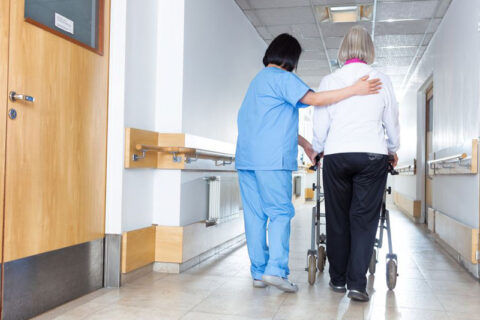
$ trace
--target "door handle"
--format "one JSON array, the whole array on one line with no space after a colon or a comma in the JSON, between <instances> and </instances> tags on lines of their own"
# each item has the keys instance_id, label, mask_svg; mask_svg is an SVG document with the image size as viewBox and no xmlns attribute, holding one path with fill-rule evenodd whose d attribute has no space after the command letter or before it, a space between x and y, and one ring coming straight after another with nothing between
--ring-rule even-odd
<instances>
[{"instance_id":1,"label":"door handle","mask_svg":"<svg viewBox=\"0 0 480 320\"><path fill-rule=\"evenodd\" d=\"M9 93L9 97L12 102L14 102L18 100L22 100L24 101L33 103L35 100L35 98L31 96L22 94L19 94L14 91L12 91Z\"/></svg>"}]
</instances>

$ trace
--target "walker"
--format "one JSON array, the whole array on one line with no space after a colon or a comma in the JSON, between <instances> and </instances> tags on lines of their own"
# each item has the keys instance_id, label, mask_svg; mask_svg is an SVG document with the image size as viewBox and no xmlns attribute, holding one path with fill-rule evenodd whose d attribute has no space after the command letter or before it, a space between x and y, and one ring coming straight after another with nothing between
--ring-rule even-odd
<instances>
[{"instance_id":1,"label":"walker","mask_svg":"<svg viewBox=\"0 0 480 320\"><path fill-rule=\"evenodd\" d=\"M304 270L308 272L308 281L311 286L315 283L317 270L323 273L326 261L326 219L325 212L321 212L321 203L324 202L324 193L321 192L321 176L320 157L315 157L316 165L310 167L310 170L315 170L317 177L316 183L313 184L312 189L317 190L316 195L316 203L312 210L311 241L311 246L307 253L307 268ZM397 255L393 253L390 222L389 211L386 207L386 195L391 193L391 187L387 187L384 193L380 216L378 238L375 240L373 252L368 269L371 275L375 274L377 261L378 249L382 249L383 241L383 231L386 230L388 241L389 251L386 257L387 262L386 267L386 280L389 290L393 290L396 285L398 274L398 262ZM389 162L388 171L391 175L398 175L398 173Z\"/></svg>"},{"instance_id":2,"label":"walker","mask_svg":"<svg viewBox=\"0 0 480 320\"><path fill-rule=\"evenodd\" d=\"M316 194L316 203L312 210L311 239L311 246L307 253L307 268L304 270L308 271L308 281L311 286L315 283L317 270L320 272L324 271L326 260L326 219L325 212L321 212L321 203L324 202L324 193L321 192L321 177L320 156L315 157L316 164L309 169L316 171L316 183L313 183L312 189L317 191Z\"/></svg>"}]
</instances>

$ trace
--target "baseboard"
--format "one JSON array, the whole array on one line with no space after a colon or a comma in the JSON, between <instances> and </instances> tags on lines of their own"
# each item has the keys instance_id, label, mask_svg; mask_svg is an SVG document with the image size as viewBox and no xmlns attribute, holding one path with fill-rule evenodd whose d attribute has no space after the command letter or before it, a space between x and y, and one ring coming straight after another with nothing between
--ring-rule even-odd
<instances>
[{"instance_id":1,"label":"baseboard","mask_svg":"<svg viewBox=\"0 0 480 320\"><path fill-rule=\"evenodd\" d=\"M214 256L219 254L228 252L229 250L233 250L244 244L246 240L244 233L224 243L186 261L181 263L159 262L154 262L153 270L157 272L178 274L187 270Z\"/></svg>"},{"instance_id":2,"label":"baseboard","mask_svg":"<svg viewBox=\"0 0 480 320\"><path fill-rule=\"evenodd\" d=\"M242 217L210 227L206 227L205 223L201 222L185 226L153 226L141 229L123 233L122 238L122 280L127 279L123 275L127 274L131 274L131 272L154 263L153 267L154 271L170 273L179 273L205 260L217 253L235 245L244 239L244 225Z\"/></svg>"},{"instance_id":3,"label":"baseboard","mask_svg":"<svg viewBox=\"0 0 480 320\"><path fill-rule=\"evenodd\" d=\"M452 248L465 260L475 265L478 264L476 253L478 249L478 243L479 229L470 227L455 220L443 213L435 209L435 233L438 237Z\"/></svg>"},{"instance_id":4,"label":"baseboard","mask_svg":"<svg viewBox=\"0 0 480 320\"><path fill-rule=\"evenodd\" d=\"M451 246L437 235L435 235L435 241L453 258L465 269L472 275L477 279L480 280L480 264L475 264L470 261L458 253L458 251Z\"/></svg>"},{"instance_id":5,"label":"baseboard","mask_svg":"<svg viewBox=\"0 0 480 320\"><path fill-rule=\"evenodd\" d=\"M149 227L122 233L122 238L121 273L127 273L152 263L155 259L155 248L156 226L151 226Z\"/></svg>"},{"instance_id":6,"label":"baseboard","mask_svg":"<svg viewBox=\"0 0 480 320\"><path fill-rule=\"evenodd\" d=\"M430 231L434 233L435 233L435 210L432 208L428 208L427 211L427 226Z\"/></svg>"},{"instance_id":7,"label":"baseboard","mask_svg":"<svg viewBox=\"0 0 480 320\"><path fill-rule=\"evenodd\" d=\"M104 238L52 251L4 263L4 276L3 319L28 319L72 300L99 289L103 286L104 256Z\"/></svg>"},{"instance_id":8,"label":"baseboard","mask_svg":"<svg viewBox=\"0 0 480 320\"><path fill-rule=\"evenodd\" d=\"M122 273L121 276L121 285L124 285L130 282L142 277L147 274L151 273L154 269L154 263L152 262L144 266L134 270L127 273Z\"/></svg>"},{"instance_id":9,"label":"baseboard","mask_svg":"<svg viewBox=\"0 0 480 320\"><path fill-rule=\"evenodd\" d=\"M418 223L420 222L421 214L421 201L412 199L398 192L394 191L393 194L394 203L398 208L415 222Z\"/></svg>"}]
</instances>

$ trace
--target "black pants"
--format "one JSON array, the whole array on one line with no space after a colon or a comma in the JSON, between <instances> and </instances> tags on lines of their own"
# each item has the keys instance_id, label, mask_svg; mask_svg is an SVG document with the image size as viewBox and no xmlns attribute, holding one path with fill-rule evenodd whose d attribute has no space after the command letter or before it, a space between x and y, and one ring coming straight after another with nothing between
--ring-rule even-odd
<instances>
[{"instance_id":1,"label":"black pants","mask_svg":"<svg viewBox=\"0 0 480 320\"><path fill-rule=\"evenodd\" d=\"M330 265L329 271L332 283L337 286L347 284L348 289L365 291L367 282L366 274L372 254L379 221L381 206L386 185L388 159L386 155L366 153L339 153L325 156L324 161L323 179L325 192L326 220L327 228L327 254Z\"/></svg>"}]
</instances>

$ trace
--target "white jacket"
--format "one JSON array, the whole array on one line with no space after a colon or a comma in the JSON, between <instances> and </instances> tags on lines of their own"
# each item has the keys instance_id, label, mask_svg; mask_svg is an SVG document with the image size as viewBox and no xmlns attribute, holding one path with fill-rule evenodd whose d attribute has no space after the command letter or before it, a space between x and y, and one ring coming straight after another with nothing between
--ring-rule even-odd
<instances>
[{"instance_id":1,"label":"white jacket","mask_svg":"<svg viewBox=\"0 0 480 320\"><path fill-rule=\"evenodd\" d=\"M313 148L318 152L322 152L326 155L330 154L355 152L385 154L394 153L399 149L400 141L398 106L390 79L384 74L363 63L352 63L323 78L318 91L324 91L338 89L354 84L358 79L365 75L369 75L371 79L380 78L383 84L380 93L376 95L355 96L326 107L315 107L313 118Z\"/></svg>"}]
</instances>

